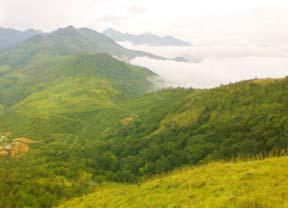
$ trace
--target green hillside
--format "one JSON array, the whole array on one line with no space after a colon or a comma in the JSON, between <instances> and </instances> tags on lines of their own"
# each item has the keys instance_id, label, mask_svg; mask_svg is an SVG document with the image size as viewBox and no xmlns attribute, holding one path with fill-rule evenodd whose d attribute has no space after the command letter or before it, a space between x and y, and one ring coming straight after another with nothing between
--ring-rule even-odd
<instances>
[{"instance_id":1,"label":"green hillside","mask_svg":"<svg viewBox=\"0 0 288 208\"><path fill-rule=\"evenodd\" d=\"M59 58L53 64L46 66L42 69L41 64L34 66L25 67L11 71L0 77L3 82L0 82L0 104L7 107L3 108L2 117L5 121L0 128L3 131L9 131L16 137L26 136L41 139L47 138L49 135L59 133L59 128L63 123L63 131L67 133L67 126L75 127L74 124L78 119L76 113L91 112L118 109L123 101L143 94L148 91L153 89L152 83L146 80L152 76L157 76L148 69L131 65L117 60L106 54L97 54L95 55L86 55L70 56ZM46 127L55 124L57 129ZM79 122L76 123L77 126L75 130L79 128ZM45 135L41 130L46 131Z\"/></svg>"},{"instance_id":2,"label":"green hillside","mask_svg":"<svg viewBox=\"0 0 288 208\"><path fill-rule=\"evenodd\" d=\"M39 71L31 73L31 79L30 83L34 82L34 87L38 88L35 92L16 105L15 110L20 109L25 109L25 111L29 111L29 108L48 114L51 110L53 113L59 113L83 111L90 111L95 108L99 108L98 104L103 107L108 106L113 106L113 99L125 98L145 93L153 86L146 80L155 74L148 70L140 67L133 66L117 60L105 54L98 54L96 55L89 55L73 56L58 62L50 68L46 68L45 72ZM53 105L52 109L45 104ZM28 69L24 73L30 73ZM31 115L31 111L27 113Z\"/></svg>"},{"instance_id":3,"label":"green hillside","mask_svg":"<svg viewBox=\"0 0 288 208\"><path fill-rule=\"evenodd\" d=\"M6 71L2 76L0 74L0 99L0 103L7 105L11 105L16 103L34 92L38 92L45 88L48 88L53 86L68 78L91 77L95 77L109 81L110 85L118 90L124 95L129 96L142 94L151 88L152 84L146 79L156 75L148 70L141 67L137 67L117 60L106 54L97 54L95 55L79 55L59 57L54 59L52 57L48 65L45 61L42 62L32 63L26 66L22 66L18 68L14 68Z\"/></svg>"},{"instance_id":4,"label":"green hillside","mask_svg":"<svg viewBox=\"0 0 288 208\"><path fill-rule=\"evenodd\" d=\"M0 157L0 207L51 207L60 199L77 195L87 192L94 183L86 169L86 161L68 161L60 155L68 153L70 155L76 147L82 148L83 142L87 144L81 134L86 128L87 123L81 117L88 117L93 112L112 112L118 109L120 104L128 99L141 95L153 89L153 84L146 80L155 74L147 69L131 65L117 60L106 54L77 55L50 57L50 61L43 60L27 64L22 64L15 68L9 68L0 76L1 82L0 95L1 99L0 118L0 152L15 138L30 138L38 142L30 145L30 151L26 154L20 154L13 157ZM97 124L104 122L108 125L109 118L103 116L103 121L98 119ZM7 135L8 131L8 144L2 142L2 135ZM69 168L63 172L59 168L65 168L65 162ZM81 165L74 170L70 169L77 164Z\"/></svg>"},{"instance_id":5,"label":"green hillside","mask_svg":"<svg viewBox=\"0 0 288 208\"><path fill-rule=\"evenodd\" d=\"M167 175L157 177L144 183L136 185L114 184L105 184L97 186L92 194L63 203L59 208L96 208L100 207L105 208L142 208L155 207L159 208L163 207L196 208L201 208L205 207L210 208L271 208L271 207L284 208L288 206L287 200L288 194L287 168L288 157L282 157L280 158L271 158L263 160L249 161L245 162L213 163L193 168L186 168Z\"/></svg>"},{"instance_id":6,"label":"green hillside","mask_svg":"<svg viewBox=\"0 0 288 208\"><path fill-rule=\"evenodd\" d=\"M138 183L142 180L161 173L185 166L206 163L221 159L228 159L244 155L251 155L264 154L274 149L286 149L288 145L288 114L287 110L288 98L288 78L281 79L251 80L207 90L183 89L167 89L143 95L131 93L125 94L127 88L120 88L121 84L129 84L127 79L124 83L113 78L113 74L105 75L105 79L99 75L90 77L80 75L86 69L74 67L77 76L72 76L67 69L67 77L59 78L59 81L46 84L19 101L9 106L2 107L1 122L1 132L10 132L10 138L17 137L24 137L42 141L31 145L30 152L11 158L1 158L0 163L0 199L0 207L51 207L57 205L61 200L89 193L94 189L95 185L106 181ZM152 73L136 67L137 76ZM102 96L96 96L98 91Z\"/></svg>"}]
</instances>

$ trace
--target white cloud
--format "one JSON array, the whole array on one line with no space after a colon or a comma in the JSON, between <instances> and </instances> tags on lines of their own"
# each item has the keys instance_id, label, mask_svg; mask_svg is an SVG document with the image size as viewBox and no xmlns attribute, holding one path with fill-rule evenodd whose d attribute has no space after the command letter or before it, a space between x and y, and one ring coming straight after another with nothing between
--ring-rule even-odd
<instances>
[{"instance_id":1,"label":"white cloud","mask_svg":"<svg viewBox=\"0 0 288 208\"><path fill-rule=\"evenodd\" d=\"M147 58L137 58L131 61L134 64L146 67L159 74L164 81L161 83L165 86L176 86L200 88L208 88L242 80L257 78L276 78L283 77L288 75L288 50L284 47L234 46L224 46L218 47L212 46L190 47L154 47L142 45L143 46L135 46L131 44L122 42L122 44L129 48L149 51L158 55L167 57L186 56L194 57L202 59L203 61L199 63L181 63L173 61L169 61L155 60Z\"/></svg>"},{"instance_id":2,"label":"white cloud","mask_svg":"<svg viewBox=\"0 0 288 208\"><path fill-rule=\"evenodd\" d=\"M139 14L143 14L149 11L148 10L148 9L144 7L134 6L136 5L132 6L129 8L127 10L128 13L134 15L134 14L138 15Z\"/></svg>"},{"instance_id":3,"label":"white cloud","mask_svg":"<svg viewBox=\"0 0 288 208\"><path fill-rule=\"evenodd\" d=\"M185 56L196 57L205 59L206 58L225 58L258 57L266 58L267 57L275 57L288 58L288 44L280 47L277 46L273 47L274 46L266 47L249 45L249 43L241 42L243 43L237 42L232 41L230 42L226 40L221 40L220 43L215 44L215 39L210 42L206 40L202 43L204 44L199 44L199 46L185 47L153 47L145 45L138 45L136 46L128 42L118 42L124 47L136 50L148 51L152 53L157 55L171 58L179 56Z\"/></svg>"},{"instance_id":4,"label":"white cloud","mask_svg":"<svg viewBox=\"0 0 288 208\"><path fill-rule=\"evenodd\" d=\"M164 82L160 83L164 86L177 86L199 88L209 88L218 86L221 84L256 78L280 78L288 75L288 58L279 58L247 57L243 57L241 58L224 58L206 59L201 63L196 64L192 63L182 63L171 61L154 60L147 58L137 58L131 61L134 64L144 66L150 69L160 75Z\"/></svg>"},{"instance_id":5,"label":"white cloud","mask_svg":"<svg viewBox=\"0 0 288 208\"><path fill-rule=\"evenodd\" d=\"M120 16L110 15L105 15L105 16L98 18L97 21L105 23L116 23L118 22L127 20L128 17L126 16L122 16L118 15Z\"/></svg>"}]
</instances>

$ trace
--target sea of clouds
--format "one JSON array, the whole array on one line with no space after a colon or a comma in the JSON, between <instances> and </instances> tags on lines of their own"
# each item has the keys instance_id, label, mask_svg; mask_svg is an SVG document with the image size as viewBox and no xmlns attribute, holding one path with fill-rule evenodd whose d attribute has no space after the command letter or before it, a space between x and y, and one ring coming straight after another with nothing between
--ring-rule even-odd
<instances>
[{"instance_id":1,"label":"sea of clouds","mask_svg":"<svg viewBox=\"0 0 288 208\"><path fill-rule=\"evenodd\" d=\"M133 64L143 66L148 68L159 75L161 79L156 81L164 87L170 86L175 87L179 86L183 87L204 88L209 88L218 86L222 84L226 84L243 80L258 78L280 78L288 75L288 47L283 46L279 47L265 46L256 46L242 45L238 43L225 46L214 45L208 44L191 47L153 47L144 45L140 45L135 46L127 42L121 42L119 43L127 48L141 50L158 55L171 58L179 56L195 58L202 61L197 63L193 62L187 63L152 59L148 58L138 57L130 61Z\"/></svg>"}]
</instances>

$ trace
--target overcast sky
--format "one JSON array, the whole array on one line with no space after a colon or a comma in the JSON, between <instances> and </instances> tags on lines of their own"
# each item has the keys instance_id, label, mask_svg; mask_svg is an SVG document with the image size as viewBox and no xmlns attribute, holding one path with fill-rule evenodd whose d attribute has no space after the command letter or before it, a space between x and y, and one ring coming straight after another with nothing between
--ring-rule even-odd
<instances>
[{"instance_id":1,"label":"overcast sky","mask_svg":"<svg viewBox=\"0 0 288 208\"><path fill-rule=\"evenodd\" d=\"M107 27L111 27L126 32L137 33L149 31L163 35L169 34L192 41L208 41L212 39L219 42L238 42L238 44L245 44L248 42L255 44L280 44L282 40L288 40L288 0L168 0L77 0L0 0L0 26L17 28L19 29L36 28L45 31L49 31L69 25L74 25L78 27L89 27L101 31Z\"/></svg>"}]
</instances>

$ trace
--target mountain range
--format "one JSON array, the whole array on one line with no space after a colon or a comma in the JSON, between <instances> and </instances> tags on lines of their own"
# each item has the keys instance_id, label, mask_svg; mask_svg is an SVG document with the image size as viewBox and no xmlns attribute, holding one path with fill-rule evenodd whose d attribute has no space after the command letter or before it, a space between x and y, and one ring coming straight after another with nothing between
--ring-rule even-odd
<instances>
[{"instance_id":1,"label":"mountain range","mask_svg":"<svg viewBox=\"0 0 288 208\"><path fill-rule=\"evenodd\" d=\"M153 55L145 52L139 51L130 50L123 47L117 44L116 42L102 34L90 29L86 28L82 28L78 29L72 26L69 26L65 28L61 28L56 31L49 33L45 34L41 34L35 35L24 41L17 44L16 46L3 51L0 55L0 62L3 64L16 64L16 66L19 62L24 62L31 59L36 56L37 61L41 55L46 56L69 55L83 53L107 53L120 59L128 60L136 57L137 56L141 57L143 56L151 58L160 59L165 59L165 58ZM15 58L15 54L17 54L17 58Z\"/></svg>"},{"instance_id":2,"label":"mountain range","mask_svg":"<svg viewBox=\"0 0 288 208\"><path fill-rule=\"evenodd\" d=\"M104 34L109 37L116 41L128 41L135 45L142 45L144 44L152 46L192 46L192 44L186 41L181 40L170 36L161 37L152 33L149 33L149 32L137 35L127 33L123 33L110 28L107 29L103 31L103 35Z\"/></svg>"},{"instance_id":3,"label":"mountain range","mask_svg":"<svg viewBox=\"0 0 288 208\"><path fill-rule=\"evenodd\" d=\"M68 26L49 33L43 33L39 31L31 29L24 32L12 29L4 29L0 30L0 51L2 46L3 53L1 53L0 58L1 64L12 63L17 64L15 61L15 57L10 57L10 54L15 54L16 52L18 56L17 61L24 61L31 58L35 55L39 56L44 54L48 55L63 55L85 53L107 53L121 60L128 61L136 57L146 57L161 60L171 60L179 62L189 62L185 57L167 58L151 54L147 52L127 49L123 47L107 36L88 28L76 28L72 26Z\"/></svg>"}]
</instances>

